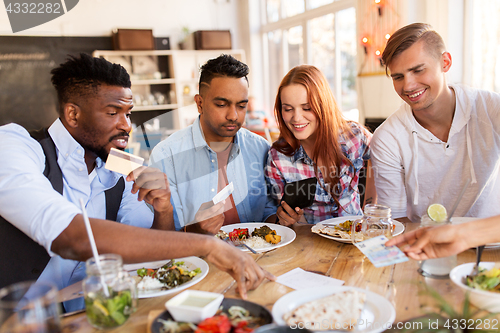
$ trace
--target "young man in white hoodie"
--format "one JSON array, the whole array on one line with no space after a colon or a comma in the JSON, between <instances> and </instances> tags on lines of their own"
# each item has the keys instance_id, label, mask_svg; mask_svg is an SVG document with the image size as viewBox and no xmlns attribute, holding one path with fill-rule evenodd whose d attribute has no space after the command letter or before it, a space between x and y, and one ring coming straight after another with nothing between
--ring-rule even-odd
<instances>
[{"instance_id":1,"label":"young man in white hoodie","mask_svg":"<svg viewBox=\"0 0 500 333\"><path fill-rule=\"evenodd\" d=\"M407 216L412 222L418 222L430 204L441 203L450 211L466 182L471 181L454 215L459 216L487 217L500 214L500 134L500 94L447 83L445 75L452 65L452 58L439 34L428 24L414 23L400 29L391 36L382 57L395 89L405 103L375 131L371 144L373 165L378 198L378 203L391 207L394 218Z\"/></svg>"}]
</instances>

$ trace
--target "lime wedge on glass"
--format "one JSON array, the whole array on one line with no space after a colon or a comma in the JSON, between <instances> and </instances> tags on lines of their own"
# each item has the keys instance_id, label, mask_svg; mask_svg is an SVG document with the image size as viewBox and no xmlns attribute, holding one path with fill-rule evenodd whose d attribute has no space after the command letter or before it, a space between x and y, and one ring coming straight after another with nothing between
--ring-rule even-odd
<instances>
[{"instance_id":1,"label":"lime wedge on glass","mask_svg":"<svg viewBox=\"0 0 500 333\"><path fill-rule=\"evenodd\" d=\"M447 220L447 213L446 209L443 205L439 204L432 204L428 207L427 212L427 214L431 220L435 221L436 222L443 222Z\"/></svg>"}]
</instances>

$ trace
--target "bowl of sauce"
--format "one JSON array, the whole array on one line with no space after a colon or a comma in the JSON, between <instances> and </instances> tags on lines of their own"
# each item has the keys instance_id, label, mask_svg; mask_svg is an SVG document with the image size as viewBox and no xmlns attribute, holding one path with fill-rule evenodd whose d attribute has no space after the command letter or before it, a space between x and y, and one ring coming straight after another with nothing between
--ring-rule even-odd
<instances>
[{"instance_id":1,"label":"bowl of sauce","mask_svg":"<svg viewBox=\"0 0 500 333\"><path fill-rule=\"evenodd\" d=\"M176 322L185 322L198 323L205 319L213 316L217 311L224 297L222 294L196 290L187 290L177 295L165 303L165 306Z\"/></svg>"}]
</instances>

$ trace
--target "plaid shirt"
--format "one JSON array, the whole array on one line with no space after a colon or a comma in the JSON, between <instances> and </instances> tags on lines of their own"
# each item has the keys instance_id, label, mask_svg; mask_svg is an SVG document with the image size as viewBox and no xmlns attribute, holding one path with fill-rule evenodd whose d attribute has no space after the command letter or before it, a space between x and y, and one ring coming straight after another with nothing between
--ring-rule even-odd
<instances>
[{"instance_id":1,"label":"plaid shirt","mask_svg":"<svg viewBox=\"0 0 500 333\"><path fill-rule=\"evenodd\" d=\"M324 189L325 185L322 170L318 169L318 177L316 177L312 160L301 146L297 150L292 156L286 156L272 147L268 153L267 163L265 169L265 176L271 197L279 203L282 197L286 183L313 177L319 178L320 185L317 183L314 203L309 207L304 209L304 216L308 223L317 223L326 219L340 216L361 215L360 198L358 187L359 173L365 161L370 159L370 150L369 145L372 135L357 123L349 122L354 136L346 138L341 134L340 141L343 154L351 161L352 166L342 161L340 168L340 178L339 183L334 189L334 193L341 193L338 197L340 208L331 195Z\"/></svg>"}]
</instances>

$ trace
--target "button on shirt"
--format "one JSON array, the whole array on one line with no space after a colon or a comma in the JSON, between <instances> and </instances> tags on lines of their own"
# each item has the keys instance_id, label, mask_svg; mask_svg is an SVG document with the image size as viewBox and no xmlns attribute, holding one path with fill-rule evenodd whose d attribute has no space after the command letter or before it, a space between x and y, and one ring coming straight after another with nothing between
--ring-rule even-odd
<instances>
[{"instance_id":1,"label":"button on shirt","mask_svg":"<svg viewBox=\"0 0 500 333\"><path fill-rule=\"evenodd\" d=\"M316 223L333 217L355 215L362 215L360 204L360 189L358 189L359 175L365 161L370 159L370 151L369 146L371 134L356 123L352 122L350 124L353 136L345 138L344 134L340 136L340 142L343 154L351 161L352 165L342 161L340 168L339 188L334 190L340 192L339 199L340 207L335 201L330 193L325 190L325 183L320 169L317 176L315 172L313 160L307 154L301 145L292 156L287 156L273 148L269 152L265 173L266 179L270 187L271 196L277 201L281 201L285 183L292 182L313 177L319 178L320 184L317 183L314 203L309 207L304 209L304 216L308 223Z\"/></svg>"},{"instance_id":2,"label":"button on shirt","mask_svg":"<svg viewBox=\"0 0 500 333\"><path fill-rule=\"evenodd\" d=\"M52 257L37 281L52 281L61 289L84 278L85 274L84 264L77 261L63 259L50 250L52 243L70 223L76 214L80 214L79 199L84 199L89 217L105 219L106 215L104 191L114 186L121 175L104 168L104 162L97 157L95 170L96 176L90 181L84 158L84 148L72 138L58 118L48 130L57 148L59 165L63 175L63 196L55 191L49 181L43 174L45 166L45 156L39 143L30 137L29 133L19 125L11 124L0 127L0 182L0 215L45 248ZM131 194L132 182L125 182L125 188L117 218L121 223L147 228L152 227L153 213L144 202L138 202L137 195Z\"/></svg>"},{"instance_id":3,"label":"button on shirt","mask_svg":"<svg viewBox=\"0 0 500 333\"><path fill-rule=\"evenodd\" d=\"M193 220L202 203L211 201L217 193L218 183L218 170L217 153L211 149L205 140L201 131L199 117L192 125L173 134L154 148L151 157L150 164L166 173L169 181L171 193L171 200L175 208L174 215L176 227L178 230ZM229 157L227 168L227 180L234 185L233 199L237 210L240 222L262 222L277 211L272 199L267 194L263 170L269 145L263 138L242 128L236 133Z\"/></svg>"}]
</instances>

